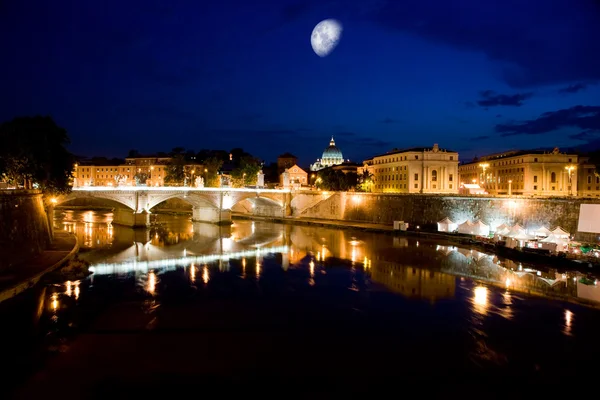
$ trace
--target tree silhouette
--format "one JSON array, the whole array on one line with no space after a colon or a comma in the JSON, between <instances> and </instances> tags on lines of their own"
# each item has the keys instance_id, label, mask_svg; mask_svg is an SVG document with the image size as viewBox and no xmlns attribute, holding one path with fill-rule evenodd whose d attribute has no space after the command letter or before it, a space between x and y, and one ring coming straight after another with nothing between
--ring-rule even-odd
<instances>
[{"instance_id":1,"label":"tree silhouette","mask_svg":"<svg viewBox=\"0 0 600 400\"><path fill-rule=\"evenodd\" d=\"M0 125L0 176L9 182L27 188L38 187L46 193L63 193L70 191L70 183L74 162L74 157L65 147L70 143L66 130L56 125L51 117L19 117Z\"/></svg>"}]
</instances>

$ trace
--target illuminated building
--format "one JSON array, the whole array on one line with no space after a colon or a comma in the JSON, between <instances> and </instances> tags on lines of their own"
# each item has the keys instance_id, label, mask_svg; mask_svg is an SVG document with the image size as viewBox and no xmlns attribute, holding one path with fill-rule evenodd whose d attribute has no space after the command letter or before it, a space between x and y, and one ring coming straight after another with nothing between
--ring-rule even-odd
<instances>
[{"instance_id":1,"label":"illuminated building","mask_svg":"<svg viewBox=\"0 0 600 400\"><path fill-rule=\"evenodd\" d=\"M101 163L94 163L95 160L85 161L75 164L73 172L73 187L92 186L135 186L137 182L135 178L136 174L145 175L147 178L145 182L139 182L149 186L165 186L164 182L168 172L168 166L172 159L168 157L129 157L125 159L125 163L112 163L108 161ZM187 185L192 186L195 177L199 177L203 169L202 165L196 164L185 164L184 171ZM183 185L184 181L179 184Z\"/></svg>"},{"instance_id":2,"label":"illuminated building","mask_svg":"<svg viewBox=\"0 0 600 400\"><path fill-rule=\"evenodd\" d=\"M294 164L293 166L285 170L280 176L280 184L284 187L303 185L307 185L308 174L301 168ZM287 183L286 180L286 173L287 175Z\"/></svg>"},{"instance_id":3,"label":"illuminated building","mask_svg":"<svg viewBox=\"0 0 600 400\"><path fill-rule=\"evenodd\" d=\"M578 155L561 153L557 147L552 151L513 151L485 156L473 162L463 164L459 166L460 183L477 183L491 195L559 196L577 195L578 171Z\"/></svg>"},{"instance_id":4,"label":"illuminated building","mask_svg":"<svg viewBox=\"0 0 600 400\"><path fill-rule=\"evenodd\" d=\"M589 162L589 157L584 157L580 156L578 165L576 166L577 170L572 172L572 180L576 175L577 179L577 195L583 197L600 197L600 177L595 173L596 166Z\"/></svg>"},{"instance_id":5,"label":"illuminated building","mask_svg":"<svg viewBox=\"0 0 600 400\"><path fill-rule=\"evenodd\" d=\"M458 193L458 153L440 148L435 143L432 148L414 148L402 150L394 150L385 154L376 156L364 162L362 169L367 169L372 176L372 192L387 193Z\"/></svg>"},{"instance_id":6,"label":"illuminated building","mask_svg":"<svg viewBox=\"0 0 600 400\"><path fill-rule=\"evenodd\" d=\"M340 149L336 147L335 142L332 135L329 146L323 151L321 159L317 159L315 163L310 166L310 171L318 171L325 168L330 167L334 165L342 164L344 161L342 153Z\"/></svg>"}]
</instances>

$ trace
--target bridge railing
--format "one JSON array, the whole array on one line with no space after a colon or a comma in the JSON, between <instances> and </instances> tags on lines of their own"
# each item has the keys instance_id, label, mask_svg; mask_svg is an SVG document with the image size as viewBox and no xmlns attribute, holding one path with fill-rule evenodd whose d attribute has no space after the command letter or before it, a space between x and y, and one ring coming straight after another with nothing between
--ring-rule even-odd
<instances>
[{"instance_id":1,"label":"bridge railing","mask_svg":"<svg viewBox=\"0 0 600 400\"><path fill-rule=\"evenodd\" d=\"M154 191L161 191L170 192L174 191L187 192L246 192L257 193L255 192L264 193L290 193L289 189L244 188L213 188L207 187L203 188L174 186L173 187L165 186L152 187L136 186L84 186L82 187L74 187L72 191L114 191L119 192Z\"/></svg>"}]
</instances>

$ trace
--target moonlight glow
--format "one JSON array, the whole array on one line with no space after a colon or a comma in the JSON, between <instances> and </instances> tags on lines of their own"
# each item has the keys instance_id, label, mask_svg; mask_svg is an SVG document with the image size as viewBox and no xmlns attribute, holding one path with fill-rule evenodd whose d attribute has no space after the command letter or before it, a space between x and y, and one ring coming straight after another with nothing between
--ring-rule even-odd
<instances>
[{"instance_id":1,"label":"moonlight glow","mask_svg":"<svg viewBox=\"0 0 600 400\"><path fill-rule=\"evenodd\" d=\"M342 30L342 25L336 20L332 19L328 19L322 21L316 25L311 34L311 45L315 53L321 57L324 57L331 53L338 43L341 38Z\"/></svg>"}]
</instances>

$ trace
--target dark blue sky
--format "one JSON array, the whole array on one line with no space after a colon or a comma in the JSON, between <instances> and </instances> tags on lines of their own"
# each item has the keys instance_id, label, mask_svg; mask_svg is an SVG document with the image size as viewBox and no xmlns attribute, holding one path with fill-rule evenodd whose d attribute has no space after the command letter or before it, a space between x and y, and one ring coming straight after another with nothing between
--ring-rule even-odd
<instances>
[{"instance_id":1,"label":"dark blue sky","mask_svg":"<svg viewBox=\"0 0 600 400\"><path fill-rule=\"evenodd\" d=\"M269 161L285 151L296 153L305 165L319 156L333 133L345 157L357 161L396 147L429 146L435 143L461 152L461 159L512 148L561 147L600 143L600 67L600 2L595 0L387 0L228 0L182 1L138 0L66 1L0 0L0 122L22 115L50 114L72 137L71 151L84 155L124 156L131 147L143 152L168 151L173 147L226 149L241 147ZM314 53L309 42L312 29L319 21L329 18L338 19L345 29L338 47L324 59Z\"/></svg>"}]
</instances>

